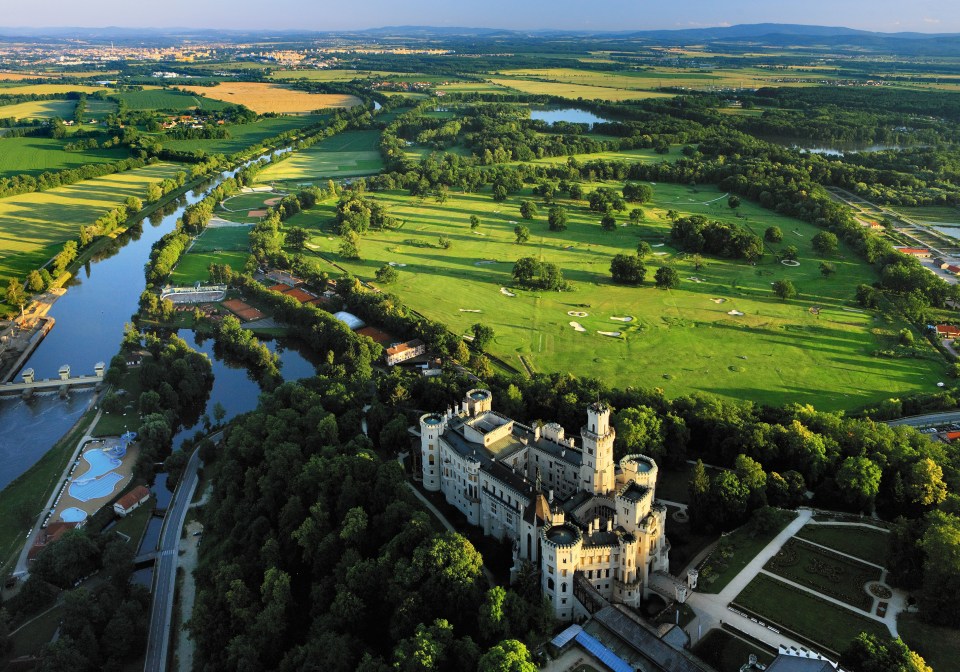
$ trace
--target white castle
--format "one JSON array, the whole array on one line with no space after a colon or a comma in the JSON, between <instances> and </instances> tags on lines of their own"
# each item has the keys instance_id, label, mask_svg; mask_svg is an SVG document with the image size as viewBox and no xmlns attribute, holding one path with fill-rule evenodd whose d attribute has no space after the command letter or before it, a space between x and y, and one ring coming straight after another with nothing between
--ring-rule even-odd
<instances>
[{"instance_id":1,"label":"white castle","mask_svg":"<svg viewBox=\"0 0 960 672\"><path fill-rule=\"evenodd\" d=\"M483 528L484 534L513 541L515 569L525 560L540 566L542 588L558 619L568 621L588 612L585 603L597 594L608 601L637 606L648 593L650 573L669 570L669 544L665 535L666 507L653 501L658 468L653 458L631 454L613 463L614 428L610 426L610 409L599 402L589 406L579 449L558 423L529 428L493 410L490 390L469 390L459 412L424 414L420 419L422 478L426 490L439 491L475 525Z\"/></svg>"}]
</instances>

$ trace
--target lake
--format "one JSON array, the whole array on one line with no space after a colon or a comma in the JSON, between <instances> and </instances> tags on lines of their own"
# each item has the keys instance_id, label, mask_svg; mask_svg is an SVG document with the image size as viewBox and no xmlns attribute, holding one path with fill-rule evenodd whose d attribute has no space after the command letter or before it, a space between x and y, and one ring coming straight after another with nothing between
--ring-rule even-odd
<instances>
[{"instance_id":1,"label":"lake","mask_svg":"<svg viewBox=\"0 0 960 672\"><path fill-rule=\"evenodd\" d=\"M550 124L558 122L565 122L581 124L589 124L591 128L595 123L606 123L610 120L601 117L589 111L577 108L567 108L553 107L533 108L532 106L530 114L531 119L543 121Z\"/></svg>"}]
</instances>

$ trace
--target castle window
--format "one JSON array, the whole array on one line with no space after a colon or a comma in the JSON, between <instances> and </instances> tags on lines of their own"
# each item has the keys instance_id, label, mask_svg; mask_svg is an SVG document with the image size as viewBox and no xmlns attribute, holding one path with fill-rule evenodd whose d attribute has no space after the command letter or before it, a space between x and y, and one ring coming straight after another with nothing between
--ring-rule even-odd
<instances>
[{"instance_id":1,"label":"castle window","mask_svg":"<svg viewBox=\"0 0 960 672\"><path fill-rule=\"evenodd\" d=\"M553 566L548 566L548 572L549 574L553 574L554 573L554 569Z\"/></svg>"},{"instance_id":2,"label":"castle window","mask_svg":"<svg viewBox=\"0 0 960 672\"><path fill-rule=\"evenodd\" d=\"M429 465L433 466L435 462L435 458L433 454L430 454L429 457Z\"/></svg>"},{"instance_id":3,"label":"castle window","mask_svg":"<svg viewBox=\"0 0 960 672\"><path fill-rule=\"evenodd\" d=\"M565 583L564 582L561 586L561 592L566 593L567 591L567 584Z\"/></svg>"},{"instance_id":4,"label":"castle window","mask_svg":"<svg viewBox=\"0 0 960 672\"><path fill-rule=\"evenodd\" d=\"M562 602L560 603L565 604L567 603L567 599L566 598L562 598Z\"/></svg>"},{"instance_id":5,"label":"castle window","mask_svg":"<svg viewBox=\"0 0 960 672\"><path fill-rule=\"evenodd\" d=\"M567 577L567 574L568 570L562 568L561 573L563 577Z\"/></svg>"}]
</instances>

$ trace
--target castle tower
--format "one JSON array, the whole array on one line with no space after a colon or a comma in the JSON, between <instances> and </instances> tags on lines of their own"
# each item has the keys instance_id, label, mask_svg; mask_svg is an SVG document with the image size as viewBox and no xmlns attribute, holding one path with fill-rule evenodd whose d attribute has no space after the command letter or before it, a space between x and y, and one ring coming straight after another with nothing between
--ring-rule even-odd
<instances>
[{"instance_id":1,"label":"castle tower","mask_svg":"<svg viewBox=\"0 0 960 672\"><path fill-rule=\"evenodd\" d=\"M615 431L610 425L610 409L605 405L597 401L588 408L587 424L581 430L583 453L583 459L580 471L581 487L595 495L611 493L615 487L615 467L613 457L613 446L615 438Z\"/></svg>"},{"instance_id":2,"label":"castle tower","mask_svg":"<svg viewBox=\"0 0 960 672\"><path fill-rule=\"evenodd\" d=\"M492 409L492 394L489 390L479 389L471 389L466 394L462 406L463 412L470 417L475 417Z\"/></svg>"},{"instance_id":3,"label":"castle tower","mask_svg":"<svg viewBox=\"0 0 960 672\"><path fill-rule=\"evenodd\" d=\"M422 477L423 485L426 490L435 492L441 490L440 465L440 448L439 443L441 434L445 431L446 424L445 417L439 414L426 414L420 417Z\"/></svg>"},{"instance_id":4,"label":"castle tower","mask_svg":"<svg viewBox=\"0 0 960 672\"><path fill-rule=\"evenodd\" d=\"M542 545L541 566L541 582L542 592L549 600L553 609L554 617L562 621L570 621L574 615L574 575L579 564L583 540L582 532L577 526L569 523L561 524L543 528L540 533Z\"/></svg>"}]
</instances>

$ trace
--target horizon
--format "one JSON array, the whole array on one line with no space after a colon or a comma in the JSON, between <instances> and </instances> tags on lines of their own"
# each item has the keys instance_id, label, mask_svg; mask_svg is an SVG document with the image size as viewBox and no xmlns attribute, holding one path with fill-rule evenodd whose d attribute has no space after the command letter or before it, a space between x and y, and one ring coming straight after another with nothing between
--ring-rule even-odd
<instances>
[{"instance_id":1,"label":"horizon","mask_svg":"<svg viewBox=\"0 0 960 672\"><path fill-rule=\"evenodd\" d=\"M482 6L451 7L440 0L417 0L399 5L389 0L370 0L351 10L325 1L304 6L301 0L274 0L268 16L263 16L262 5L251 0L208 0L201 5L185 0L169 0L162 15L152 11L153 7L132 7L117 0L93 0L83 3L49 0L40 22L35 8L20 6L7 8L1 30L53 30L76 29L277 31L298 32L366 31L390 27L472 28L477 30L612 32L714 28L768 23L843 28L885 33L912 32L934 34L960 32L960 7L946 7L937 0L916 0L908 7L898 0L851 0L841 3L829 0L811 0L801 6L775 6L755 0L731 0L720 5L712 0L690 0L681 6L642 6L631 0L600 0L586 17L580 4L564 0L549 3L533 2L519 5L505 0L490 0ZM91 21L91 17L111 16L110 21ZM369 16L380 17L379 25L372 25Z\"/></svg>"}]
</instances>

